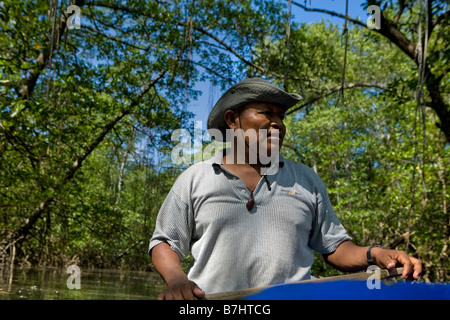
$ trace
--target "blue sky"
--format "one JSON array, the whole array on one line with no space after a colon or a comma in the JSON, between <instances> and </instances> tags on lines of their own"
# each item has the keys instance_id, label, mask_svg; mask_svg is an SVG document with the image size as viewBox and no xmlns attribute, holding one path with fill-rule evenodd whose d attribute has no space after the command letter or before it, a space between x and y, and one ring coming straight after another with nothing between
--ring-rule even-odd
<instances>
[{"instance_id":1,"label":"blue sky","mask_svg":"<svg viewBox=\"0 0 450 320\"><path fill-rule=\"evenodd\" d=\"M201 96L196 101L192 101L187 107L187 110L195 114L193 121L202 121L202 129L206 131L206 121L211 109L223 93L219 87L212 87L210 83L206 82L197 84L196 88L202 92ZM326 22L328 20L334 24L340 25L344 23L343 19L333 17L324 13L306 12L300 8L292 4L292 21L300 23L320 22L323 18ZM325 9L345 15L345 10L346 0L306 0L307 7ZM356 0L349 0L349 16L353 18L359 18L363 21L366 21L369 15L360 5L366 1ZM302 0L297 0L297 2L304 5L306 1Z\"/></svg>"}]
</instances>

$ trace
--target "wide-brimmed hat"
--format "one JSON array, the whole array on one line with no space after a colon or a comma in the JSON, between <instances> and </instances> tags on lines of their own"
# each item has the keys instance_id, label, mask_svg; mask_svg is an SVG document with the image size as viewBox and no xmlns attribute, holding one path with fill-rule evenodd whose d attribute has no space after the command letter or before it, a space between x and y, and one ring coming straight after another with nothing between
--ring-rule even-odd
<instances>
[{"instance_id":1,"label":"wide-brimmed hat","mask_svg":"<svg viewBox=\"0 0 450 320\"><path fill-rule=\"evenodd\" d=\"M255 101L270 103L283 108L286 110L293 106L301 100L301 96L295 93L288 93L277 87L266 80L259 78L248 78L234 85L225 92L212 109L208 118L207 124L208 132L211 129L218 129L222 134L224 141L226 136L226 131L229 127L224 119L224 115L227 110L236 110L250 102L257 102ZM214 139L219 141L221 139L210 132Z\"/></svg>"}]
</instances>

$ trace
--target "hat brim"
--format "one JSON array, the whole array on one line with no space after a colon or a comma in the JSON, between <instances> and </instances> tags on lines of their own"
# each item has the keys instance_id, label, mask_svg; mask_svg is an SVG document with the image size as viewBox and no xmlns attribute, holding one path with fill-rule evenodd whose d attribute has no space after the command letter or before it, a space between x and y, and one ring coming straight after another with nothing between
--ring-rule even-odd
<instances>
[{"instance_id":1,"label":"hat brim","mask_svg":"<svg viewBox=\"0 0 450 320\"><path fill-rule=\"evenodd\" d=\"M229 127L224 119L225 112L229 110L236 110L251 102L262 102L274 104L286 110L298 103L301 99L300 95L293 93L288 93L265 80L261 78L251 78L242 81L232 87L225 92L212 109L207 122L207 127L210 134L215 141L224 142L226 135L226 131ZM219 130L221 137L215 132L211 129Z\"/></svg>"}]
</instances>

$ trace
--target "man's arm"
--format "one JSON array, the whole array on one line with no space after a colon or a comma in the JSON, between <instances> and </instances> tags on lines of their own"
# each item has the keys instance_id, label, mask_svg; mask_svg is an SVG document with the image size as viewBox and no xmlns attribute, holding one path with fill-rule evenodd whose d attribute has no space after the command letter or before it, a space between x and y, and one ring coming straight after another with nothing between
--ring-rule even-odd
<instances>
[{"instance_id":1,"label":"man's arm","mask_svg":"<svg viewBox=\"0 0 450 320\"><path fill-rule=\"evenodd\" d=\"M158 296L158 300L193 300L197 298L203 298L205 294L196 284L188 279L182 268L180 259L177 253L171 249L167 243L163 242L154 247L152 250L152 260L155 267L162 277L168 286L167 290Z\"/></svg>"},{"instance_id":2,"label":"man's arm","mask_svg":"<svg viewBox=\"0 0 450 320\"><path fill-rule=\"evenodd\" d=\"M422 265L420 260L410 256L403 251L385 249L378 247L374 247L371 251L371 257L373 262L381 268L393 269L398 264L402 264L404 269L402 276L405 279L418 279L422 271ZM357 271L365 269L369 266L366 255L368 247L361 247L356 245L350 241L345 241L339 245L333 253L323 256L327 263L342 271Z\"/></svg>"}]
</instances>

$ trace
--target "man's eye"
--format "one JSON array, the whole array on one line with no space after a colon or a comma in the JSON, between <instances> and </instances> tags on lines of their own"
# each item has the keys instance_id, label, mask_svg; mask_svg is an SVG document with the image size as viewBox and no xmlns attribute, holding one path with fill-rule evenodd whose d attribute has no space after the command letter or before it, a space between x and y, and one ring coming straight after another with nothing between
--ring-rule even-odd
<instances>
[{"instance_id":1,"label":"man's eye","mask_svg":"<svg viewBox=\"0 0 450 320\"><path fill-rule=\"evenodd\" d=\"M260 112L260 113L265 115L269 117L274 115L275 113L272 111L264 111ZM285 114L278 114L278 115L282 121L283 119L284 121L285 115Z\"/></svg>"}]
</instances>

